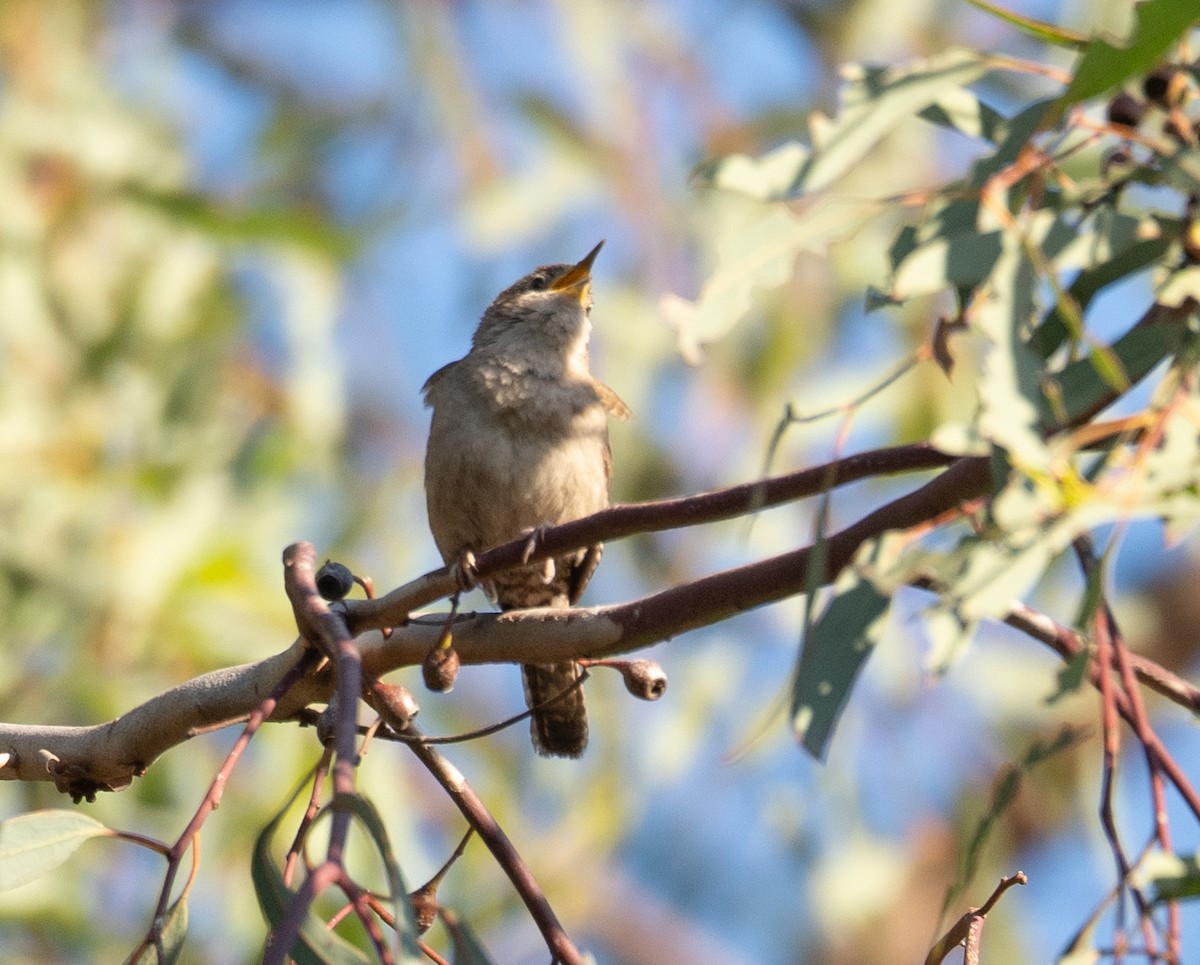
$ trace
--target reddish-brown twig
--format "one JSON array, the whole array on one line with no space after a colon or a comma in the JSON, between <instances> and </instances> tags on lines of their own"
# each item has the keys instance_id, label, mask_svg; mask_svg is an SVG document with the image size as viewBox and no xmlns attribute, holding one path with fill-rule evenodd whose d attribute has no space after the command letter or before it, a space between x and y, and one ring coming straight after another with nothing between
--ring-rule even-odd
<instances>
[{"instance_id":1,"label":"reddish-brown twig","mask_svg":"<svg viewBox=\"0 0 1200 965\"><path fill-rule=\"evenodd\" d=\"M362 890L347 874L344 863L346 843L352 819L351 809L337 804L355 794L355 769L357 765L357 706L362 687L362 657L341 613L332 611L316 586L317 554L311 543L303 542L289 546L283 553L285 591L291 603L298 630L315 651L332 660L334 667L335 691L331 705L334 717L333 738L335 757L332 770L334 793L327 857L307 877L293 897L282 922L271 933L264 956L264 965L282 964L297 937L312 900L327 887L336 884L347 896L385 965L393 959Z\"/></svg>"},{"instance_id":2,"label":"reddish-brown twig","mask_svg":"<svg viewBox=\"0 0 1200 965\"><path fill-rule=\"evenodd\" d=\"M961 944L966 946L964 963L978 964L983 922L1007 889L1016 884L1025 885L1028 881L1027 876L1019 870L1013 875L1002 878L990 897L982 907L969 909L931 949L925 961L925 965L939 965L952 950Z\"/></svg>"},{"instance_id":3,"label":"reddish-brown twig","mask_svg":"<svg viewBox=\"0 0 1200 965\"><path fill-rule=\"evenodd\" d=\"M272 691L252 714L215 776L206 795L188 825L167 853L167 867L151 927L143 941L131 955L134 959L146 948L152 945L161 948L161 933L179 866L189 847L194 847L200 830L207 818L219 805L228 779L252 737L273 711L280 698L317 663L317 654L305 652L278 682Z\"/></svg>"},{"instance_id":4,"label":"reddish-brown twig","mask_svg":"<svg viewBox=\"0 0 1200 965\"><path fill-rule=\"evenodd\" d=\"M395 690L369 678L366 694L368 701L394 730L418 739L407 741L407 745L443 788L490 851L515 888L542 934L555 961L567 965L583 965L584 960L560 922L526 863L501 827L458 770L434 747L420 740L420 732L412 723L407 708L395 706Z\"/></svg>"}]
</instances>

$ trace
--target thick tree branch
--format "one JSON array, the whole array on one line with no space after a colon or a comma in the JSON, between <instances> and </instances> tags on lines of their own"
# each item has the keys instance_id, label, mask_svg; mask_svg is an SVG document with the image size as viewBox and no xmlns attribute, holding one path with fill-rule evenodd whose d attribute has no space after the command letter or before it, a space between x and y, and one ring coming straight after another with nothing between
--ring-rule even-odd
<instances>
[{"instance_id":1,"label":"thick tree branch","mask_svg":"<svg viewBox=\"0 0 1200 965\"><path fill-rule=\"evenodd\" d=\"M865 478L940 468L961 460L922 443L867 451L793 473L705 493L635 504L617 505L587 517L537 532L532 539L518 539L481 554L476 558L476 571L482 578L527 562L540 560L598 543L638 534L656 532L727 520L794 501ZM459 588L447 567L428 573L376 599L348 601L347 621L354 632L402 625L412 611L453 594Z\"/></svg>"},{"instance_id":2,"label":"thick tree branch","mask_svg":"<svg viewBox=\"0 0 1200 965\"><path fill-rule=\"evenodd\" d=\"M464 617L455 624L455 648L462 663L545 662L566 657L604 657L634 650L806 590L808 547L713 575L624 604L566 610L532 610ZM263 662L215 672L163 693L108 724L83 728L42 727L0 724L0 749L9 751L9 763L0 769L0 779L54 780L64 766L82 768L99 787L115 789L126 785L165 750L201 732L246 718L299 656L304 644L296 643L289 651ZM826 541L826 582L850 559L861 543L889 529L913 526L986 491L989 476L983 459L959 459L951 468L915 491L891 502ZM403 666L418 665L440 636L443 620L430 624L411 621L386 639L375 633L359 638L364 670L377 676ZM327 668L304 679L282 698L272 720L289 717L310 703L329 700L332 678ZM642 506L622 507L549 531L537 551L551 554L561 543L590 537L591 520L615 512L641 513ZM744 512L766 504L750 495L757 484L697 497L709 504L707 512L731 515L739 499ZM305 633L329 647L336 638L337 615L326 612L310 622L307 596L296 609ZM343 604L348 620L359 630L376 618L390 624L395 616L378 601L353 600ZM813 474L827 478L828 467L818 467L765 488L769 499L813 485ZM659 529L687 515L686 500L672 500L658 519ZM522 546L516 542L495 552L516 553ZM879 469L878 453L862 463ZM47 770L47 755L56 762L54 770Z\"/></svg>"},{"instance_id":3,"label":"thick tree branch","mask_svg":"<svg viewBox=\"0 0 1200 965\"><path fill-rule=\"evenodd\" d=\"M632 533L656 531L732 518L871 476L950 466L924 485L878 509L825 541L826 563L821 583L829 582L864 542L889 530L909 528L934 519L990 491L988 460L976 457L953 458L924 444L871 451L789 475L704 494L638 505L619 506L480 554L476 562L481 575ZM540 610L473 616L455 623L455 648L462 663L508 662L537 663L572 657L605 657L640 648L807 590L809 548L713 575L624 604L565 611ZM0 779L65 781L79 772L100 788L123 788L165 750L199 733L245 719L297 659L302 643L262 663L217 671L176 687L108 723L81 728L0 724ZM438 638L441 627L408 620L410 612L458 590L453 576L443 567L376 599L344 601L340 606L348 630L356 636L370 629L398 628L387 640L374 633L359 637L364 671L377 675L420 662ZM332 679L327 669L305 678L282 699L272 719L288 718L311 703L328 700ZM1182 324L1193 305L1170 308L1154 304L1133 327ZM1118 393L1106 389L1055 431L1083 425L1118 397Z\"/></svg>"}]
</instances>

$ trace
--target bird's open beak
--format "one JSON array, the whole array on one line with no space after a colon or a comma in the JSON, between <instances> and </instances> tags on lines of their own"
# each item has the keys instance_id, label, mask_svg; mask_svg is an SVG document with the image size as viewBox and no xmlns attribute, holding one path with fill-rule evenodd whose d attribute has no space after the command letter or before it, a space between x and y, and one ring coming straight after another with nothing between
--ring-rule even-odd
<instances>
[{"instance_id":1,"label":"bird's open beak","mask_svg":"<svg viewBox=\"0 0 1200 965\"><path fill-rule=\"evenodd\" d=\"M593 263L604 244L602 240L579 262L565 271L551 282L549 286L549 291L577 291L579 299L582 303L586 297L591 276L591 268Z\"/></svg>"}]
</instances>

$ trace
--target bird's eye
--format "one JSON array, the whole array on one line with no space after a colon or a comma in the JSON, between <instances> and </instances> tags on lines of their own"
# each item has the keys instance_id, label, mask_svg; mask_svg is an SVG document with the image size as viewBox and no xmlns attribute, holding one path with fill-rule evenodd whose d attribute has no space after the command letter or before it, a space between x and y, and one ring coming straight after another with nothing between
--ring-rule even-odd
<instances>
[{"instance_id":1,"label":"bird's eye","mask_svg":"<svg viewBox=\"0 0 1200 965\"><path fill-rule=\"evenodd\" d=\"M529 284L531 289L537 291L542 291L547 287L548 281L545 275L539 274L535 274L530 280Z\"/></svg>"}]
</instances>

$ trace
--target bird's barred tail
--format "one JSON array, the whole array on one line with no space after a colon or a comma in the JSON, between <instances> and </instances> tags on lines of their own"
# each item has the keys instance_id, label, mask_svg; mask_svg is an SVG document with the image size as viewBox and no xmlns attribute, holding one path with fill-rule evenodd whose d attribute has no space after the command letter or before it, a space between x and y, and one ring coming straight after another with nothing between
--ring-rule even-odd
<instances>
[{"instance_id":1,"label":"bird's barred tail","mask_svg":"<svg viewBox=\"0 0 1200 965\"><path fill-rule=\"evenodd\" d=\"M579 758L587 745L588 727L585 699L582 686L577 684L582 668L572 660L550 664L522 666L526 703L534 711L531 717L531 737L535 750L544 756Z\"/></svg>"}]
</instances>

